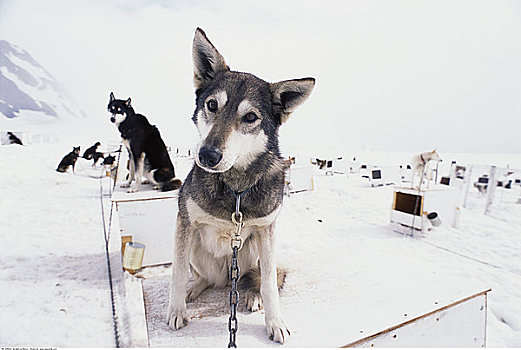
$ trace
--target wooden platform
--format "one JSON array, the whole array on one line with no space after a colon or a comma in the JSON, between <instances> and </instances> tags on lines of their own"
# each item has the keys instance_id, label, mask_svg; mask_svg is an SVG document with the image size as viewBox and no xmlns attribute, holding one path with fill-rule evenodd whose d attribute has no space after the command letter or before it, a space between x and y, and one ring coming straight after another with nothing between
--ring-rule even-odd
<instances>
[{"instance_id":1,"label":"wooden platform","mask_svg":"<svg viewBox=\"0 0 521 350\"><path fill-rule=\"evenodd\" d=\"M335 247L325 252L310 247L305 251L279 256L279 261L289 272L285 285L281 292L281 307L292 337L285 347L340 347L344 346L371 347L413 346L418 347L482 347L486 346L487 286L473 284L475 280L467 280L456 274L452 275L447 267L459 265L461 257L449 255L443 261L429 258L429 247L406 241L396 250L374 256L374 248L369 241L350 241L349 252ZM211 289L204 292L194 301L187 303L187 309L190 320L188 326L178 331L171 331L165 320L169 296L170 268L162 266L146 268L137 274L141 279L125 274L132 283L125 283L129 313L142 320L133 320L130 334L139 336L131 342L131 346L168 347L225 347L228 343L229 289ZM244 302L241 295L238 314L239 328L236 341L239 347L270 347L279 345L269 340L265 328L263 311L252 313L244 310ZM133 194L114 193L113 199L120 205L124 203L159 203L164 200L176 200L161 192L149 193L145 191ZM411 248L422 253L425 258L411 262L406 255ZM150 233L149 220L142 220Z\"/></svg>"},{"instance_id":2,"label":"wooden platform","mask_svg":"<svg viewBox=\"0 0 521 350\"><path fill-rule=\"evenodd\" d=\"M426 288L420 284L411 289L411 285L381 286L382 293L377 293L377 297L363 298L364 291L368 286L364 281L368 276L361 276L360 280L354 279L350 281L358 298L352 298L354 294L347 294L344 299L333 301L334 308L319 296L310 299L311 293L295 293L295 286L288 286L281 294L281 302L286 320L292 332L292 337L287 346L314 347L486 347L487 295L489 289L465 292L466 288L447 290ZM127 293L135 298L130 304L144 303L147 339L149 347L226 347L228 338L227 323L229 314L228 289L211 289L204 292L194 301L186 304L191 323L179 331L171 331L165 321L165 315L168 305L170 276L166 275L140 280L133 288L142 284L144 300L139 300L139 293ZM278 345L268 339L264 326L264 311L253 313L244 310L244 303L241 296L238 317L239 321L238 346L261 347ZM142 325L138 333L144 334ZM307 286L308 292L314 289Z\"/></svg>"}]
</instances>

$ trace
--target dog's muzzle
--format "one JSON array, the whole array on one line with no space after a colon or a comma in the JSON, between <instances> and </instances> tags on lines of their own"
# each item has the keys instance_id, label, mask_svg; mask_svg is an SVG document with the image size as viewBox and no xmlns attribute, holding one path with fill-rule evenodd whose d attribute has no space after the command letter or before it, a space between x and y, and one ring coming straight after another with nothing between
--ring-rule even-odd
<instances>
[{"instance_id":1,"label":"dog's muzzle","mask_svg":"<svg viewBox=\"0 0 521 350\"><path fill-rule=\"evenodd\" d=\"M115 114L113 114L110 119L110 120L113 124L114 122L115 124L116 118Z\"/></svg>"},{"instance_id":2,"label":"dog's muzzle","mask_svg":"<svg viewBox=\"0 0 521 350\"><path fill-rule=\"evenodd\" d=\"M200 164L205 167L212 168L216 167L219 163L221 160L223 156L222 152L217 148L213 146L203 146L199 151L198 157L199 161Z\"/></svg>"}]
</instances>

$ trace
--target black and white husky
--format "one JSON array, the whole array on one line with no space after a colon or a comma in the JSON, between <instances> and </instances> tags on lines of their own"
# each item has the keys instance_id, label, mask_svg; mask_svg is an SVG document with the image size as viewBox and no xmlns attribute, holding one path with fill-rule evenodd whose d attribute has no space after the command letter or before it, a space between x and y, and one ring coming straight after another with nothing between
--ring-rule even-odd
<instances>
[{"instance_id":1,"label":"black and white husky","mask_svg":"<svg viewBox=\"0 0 521 350\"><path fill-rule=\"evenodd\" d=\"M193 42L194 82L196 90L196 108L192 118L200 134L200 141L197 147L194 165L179 193L179 209L175 238L170 299L166 320L175 331L187 325L188 319L185 300L195 298L208 287L224 287L228 282L228 275L232 254L230 240L236 226L231 222L231 215L236 207L236 195L242 193L240 207L244 220L242 235L244 242L238 256L241 277L238 287L246 290L245 296L247 309L254 311L264 308L266 329L270 339L283 343L289 338L290 333L281 313L278 290L283 281L283 271L277 272L274 249L275 235L275 220L281 208L285 181L285 161L280 154L278 142L278 129L296 108L309 97L315 83L314 78L308 78L269 83L251 74L231 71L220 54L208 39L202 30L197 28Z\"/></svg>"},{"instance_id":2,"label":"black and white husky","mask_svg":"<svg viewBox=\"0 0 521 350\"><path fill-rule=\"evenodd\" d=\"M178 189L181 185L181 181L175 178L175 170L169 156L165 145L156 126L151 125L145 116L135 113L131 105L131 99L123 100L116 99L111 92L108 106L108 110L111 114L111 122L116 124L121 134L122 142L129 152L130 166L130 173L127 182L121 185L121 187L130 187L128 192L137 192L144 176L144 174L155 187L164 191L168 191Z\"/></svg>"}]
</instances>

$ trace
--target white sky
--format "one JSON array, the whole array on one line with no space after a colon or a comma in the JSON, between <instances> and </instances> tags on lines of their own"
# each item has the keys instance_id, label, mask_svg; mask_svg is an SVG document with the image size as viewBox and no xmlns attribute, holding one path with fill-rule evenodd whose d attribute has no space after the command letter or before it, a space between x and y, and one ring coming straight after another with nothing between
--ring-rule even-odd
<instances>
[{"instance_id":1,"label":"white sky","mask_svg":"<svg viewBox=\"0 0 521 350\"><path fill-rule=\"evenodd\" d=\"M66 86L91 119L110 129L106 108L110 90L119 98L132 97L135 109L159 127L164 137L170 144L191 142L197 133L190 120L194 107L192 76L191 42L196 26L202 27L233 70L251 72L268 81L312 76L318 80L312 96L281 129L283 143L337 149L361 148L418 152L437 147L440 152L521 153L521 2L517 1L278 1L158 1L0 0L0 37L24 48Z\"/></svg>"}]
</instances>

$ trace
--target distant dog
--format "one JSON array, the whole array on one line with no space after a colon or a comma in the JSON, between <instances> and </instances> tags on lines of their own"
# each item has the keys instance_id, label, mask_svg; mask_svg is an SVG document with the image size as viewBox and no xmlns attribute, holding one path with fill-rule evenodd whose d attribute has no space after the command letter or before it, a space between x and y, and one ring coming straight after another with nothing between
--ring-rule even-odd
<instances>
[{"instance_id":1,"label":"distant dog","mask_svg":"<svg viewBox=\"0 0 521 350\"><path fill-rule=\"evenodd\" d=\"M103 166L113 166L115 162L116 158L114 156L110 155L105 157L102 163Z\"/></svg>"},{"instance_id":2,"label":"distant dog","mask_svg":"<svg viewBox=\"0 0 521 350\"><path fill-rule=\"evenodd\" d=\"M11 132L7 132L8 137L10 142L10 144L16 144L23 145L22 141L14 134Z\"/></svg>"},{"instance_id":3,"label":"distant dog","mask_svg":"<svg viewBox=\"0 0 521 350\"><path fill-rule=\"evenodd\" d=\"M442 160L436 150L434 150L430 152L425 152L414 156L411 161L412 172L411 183L411 187L415 189L415 179L419 176L419 182L416 188L420 188L423 182L423 178L427 178L427 186L428 188L431 180L430 161L442 162Z\"/></svg>"},{"instance_id":4,"label":"distant dog","mask_svg":"<svg viewBox=\"0 0 521 350\"><path fill-rule=\"evenodd\" d=\"M123 100L116 99L111 92L108 106L108 110L111 114L110 121L117 126L122 138L122 142L129 152L130 166L130 174L127 182L121 185L121 187L130 187L128 192L137 192L145 174L151 184L153 184L155 188L164 191L168 191L178 189L181 185L181 181L175 178L175 170L169 156L165 145L156 126L151 125L145 116L135 113L131 105L131 99Z\"/></svg>"},{"instance_id":5,"label":"distant dog","mask_svg":"<svg viewBox=\"0 0 521 350\"><path fill-rule=\"evenodd\" d=\"M93 155L97 150L97 149L101 144L100 142L96 142L94 145L88 148L87 149L84 153L83 156L83 158L88 160L92 159Z\"/></svg>"},{"instance_id":6,"label":"distant dog","mask_svg":"<svg viewBox=\"0 0 521 350\"><path fill-rule=\"evenodd\" d=\"M99 159L104 159L104 154L100 152L94 152L91 156L91 157L93 161L92 167L95 167Z\"/></svg>"},{"instance_id":7,"label":"distant dog","mask_svg":"<svg viewBox=\"0 0 521 350\"><path fill-rule=\"evenodd\" d=\"M186 300L195 298L208 287L223 287L227 285L232 255L231 234L237 228L230 218L236 207L238 195L240 199L240 211L245 219L242 231L243 244L238 256L240 272L239 288L245 290L246 308L252 312L264 307L266 329L270 339L282 343L288 340L290 333L284 321L280 310L278 289L284 280L284 272L276 269L274 246L275 220L281 208L285 183L286 160L279 155L278 130L296 108L309 97L315 83L314 78L308 78L269 83L251 74L231 71L220 54L208 39L204 32L197 28L193 42L194 80L196 99L196 108L192 119L201 135L195 154L195 164L187 177L179 195L179 208L175 238L170 299L167 316L167 323L175 330L185 327L189 319L186 308Z\"/></svg>"},{"instance_id":8,"label":"distant dog","mask_svg":"<svg viewBox=\"0 0 521 350\"><path fill-rule=\"evenodd\" d=\"M56 170L56 171L61 172L66 172L68 168L72 166L73 171L74 173L74 170L75 164L80 154L80 147L73 147L73 150L69 153L63 157Z\"/></svg>"}]
</instances>

